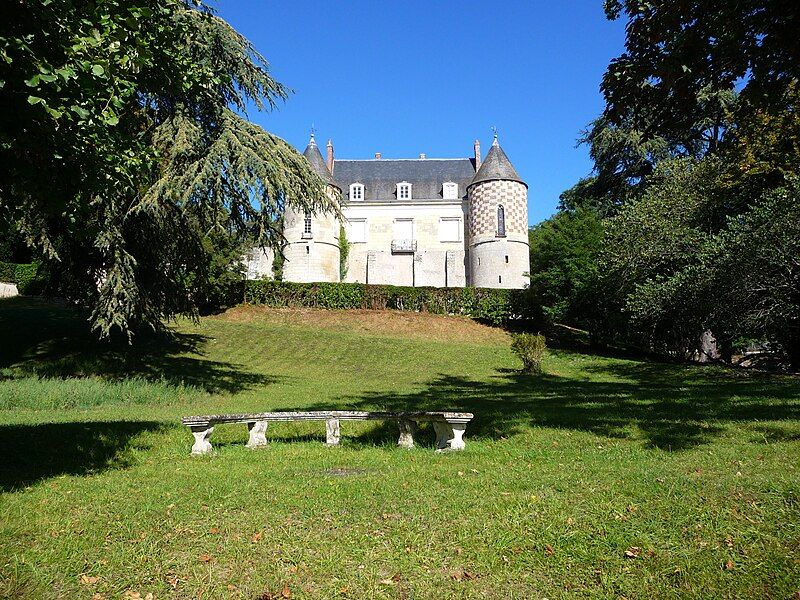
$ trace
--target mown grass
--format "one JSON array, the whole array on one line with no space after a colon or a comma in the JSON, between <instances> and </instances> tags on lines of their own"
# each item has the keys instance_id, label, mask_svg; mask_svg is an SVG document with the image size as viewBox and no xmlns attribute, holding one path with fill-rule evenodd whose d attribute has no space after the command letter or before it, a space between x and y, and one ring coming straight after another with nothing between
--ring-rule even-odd
<instances>
[{"instance_id":1,"label":"mown grass","mask_svg":"<svg viewBox=\"0 0 800 600\"><path fill-rule=\"evenodd\" d=\"M136 346L95 343L80 312L33 301L0 301L0 596L27 598L118 598L131 591L160 598L304 598L422 598L693 597L788 598L800 590L800 383L797 378L557 352L546 356L543 377L520 376L506 337L457 319L442 322L390 313L359 319L340 313L249 313L247 320L226 315L177 325L174 340L150 339ZM399 451L391 425L345 422L341 448L325 448L323 424L281 424L270 427L268 449L249 451L244 426L219 427L211 438L217 451L210 457L189 457L191 439L178 417L191 413L308 408L465 409L475 412L464 453L434 454L432 432L421 431L415 451Z\"/></svg>"}]
</instances>

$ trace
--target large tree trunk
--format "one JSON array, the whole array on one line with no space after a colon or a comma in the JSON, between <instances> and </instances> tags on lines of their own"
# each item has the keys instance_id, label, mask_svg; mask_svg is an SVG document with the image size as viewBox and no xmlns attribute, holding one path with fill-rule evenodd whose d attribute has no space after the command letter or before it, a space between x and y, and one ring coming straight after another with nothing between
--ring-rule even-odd
<instances>
[{"instance_id":1,"label":"large tree trunk","mask_svg":"<svg viewBox=\"0 0 800 600\"><path fill-rule=\"evenodd\" d=\"M720 353L718 348L717 341L713 334L710 330L705 330L700 337L699 342L698 356L697 360L701 363L716 362L720 357Z\"/></svg>"}]
</instances>

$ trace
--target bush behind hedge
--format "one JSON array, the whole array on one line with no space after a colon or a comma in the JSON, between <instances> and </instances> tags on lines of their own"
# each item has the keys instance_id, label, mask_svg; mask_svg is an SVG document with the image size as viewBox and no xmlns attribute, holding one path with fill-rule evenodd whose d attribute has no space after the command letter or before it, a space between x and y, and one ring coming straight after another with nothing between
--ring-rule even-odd
<instances>
[{"instance_id":1,"label":"bush behind hedge","mask_svg":"<svg viewBox=\"0 0 800 600\"><path fill-rule=\"evenodd\" d=\"M445 288L372 285L353 283L298 283L267 280L246 281L245 290L245 303L280 308L370 309L392 309L417 312L464 315L496 326L515 320L527 319L527 290L514 290L479 288Z\"/></svg>"},{"instance_id":2,"label":"bush behind hedge","mask_svg":"<svg viewBox=\"0 0 800 600\"><path fill-rule=\"evenodd\" d=\"M22 295L39 295L44 291L46 280L39 263L20 264L16 263L0 262L0 282L13 283L17 285L18 292Z\"/></svg>"}]
</instances>

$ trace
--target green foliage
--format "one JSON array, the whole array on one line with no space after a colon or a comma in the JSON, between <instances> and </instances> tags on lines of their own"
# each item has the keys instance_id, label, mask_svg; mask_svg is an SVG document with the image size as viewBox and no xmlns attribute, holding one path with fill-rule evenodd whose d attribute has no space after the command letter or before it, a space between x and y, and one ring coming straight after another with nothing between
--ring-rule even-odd
<instances>
[{"instance_id":1,"label":"green foliage","mask_svg":"<svg viewBox=\"0 0 800 600\"><path fill-rule=\"evenodd\" d=\"M22 295L41 295L45 290L47 283L47 279L45 271L39 263L20 264L4 262L0 262L0 282L13 283L17 285L18 292Z\"/></svg>"},{"instance_id":2,"label":"green foliage","mask_svg":"<svg viewBox=\"0 0 800 600\"><path fill-rule=\"evenodd\" d=\"M439 314L456 314L468 316L493 325L528 319L530 312L526 290L410 287L348 283L299 283L257 280L246 282L245 296L248 303L279 308L371 309L383 310L388 309Z\"/></svg>"},{"instance_id":3,"label":"green foliage","mask_svg":"<svg viewBox=\"0 0 800 600\"><path fill-rule=\"evenodd\" d=\"M20 264L16 265L16 269L15 278L18 290L21 295L39 295L43 293L46 286L47 280L39 263L33 263L29 264Z\"/></svg>"},{"instance_id":4,"label":"green foliage","mask_svg":"<svg viewBox=\"0 0 800 600\"><path fill-rule=\"evenodd\" d=\"M542 373L542 360L546 352L546 341L544 336L540 334L524 333L512 334L512 340L511 349L519 358L523 364L523 372L530 374L538 374Z\"/></svg>"},{"instance_id":5,"label":"green foliage","mask_svg":"<svg viewBox=\"0 0 800 600\"><path fill-rule=\"evenodd\" d=\"M595 306L593 298L597 291L598 281L598 261L603 245L604 224L594 211L580 207L574 212L561 212L529 230L531 271L530 298L532 306L541 307L542 324L560 323L583 328L589 327Z\"/></svg>"},{"instance_id":6,"label":"green foliage","mask_svg":"<svg viewBox=\"0 0 800 600\"><path fill-rule=\"evenodd\" d=\"M0 282L11 283L16 283L16 269L17 265L13 263L4 262L0 262Z\"/></svg>"},{"instance_id":7,"label":"green foliage","mask_svg":"<svg viewBox=\"0 0 800 600\"><path fill-rule=\"evenodd\" d=\"M324 193L324 183L291 146L240 117L249 106L268 110L287 97L287 90L270 76L267 62L248 41L201 3L184 0L113 0L78 4L67 0L34 0L0 20L0 180L0 217L23 234L27 243L52 267L59 294L93 307L92 322L103 337L118 329L129 334L139 328L162 328L163 317L195 313L206 275L203 236L224 212L232 228L259 244L276 247L281 240L277 224L287 202L312 210L339 210Z\"/></svg>"},{"instance_id":8,"label":"green foliage","mask_svg":"<svg viewBox=\"0 0 800 600\"><path fill-rule=\"evenodd\" d=\"M347 238L345 226L340 226L339 240L340 256L340 263L339 268L340 276L340 280L344 280L347 274L347 262L351 246Z\"/></svg>"}]
</instances>

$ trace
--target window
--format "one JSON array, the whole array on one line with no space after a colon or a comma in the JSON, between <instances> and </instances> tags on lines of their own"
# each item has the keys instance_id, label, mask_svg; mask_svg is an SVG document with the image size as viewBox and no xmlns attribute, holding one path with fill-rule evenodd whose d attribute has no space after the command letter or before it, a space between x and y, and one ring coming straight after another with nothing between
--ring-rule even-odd
<instances>
[{"instance_id":1,"label":"window","mask_svg":"<svg viewBox=\"0 0 800 600\"><path fill-rule=\"evenodd\" d=\"M439 238L440 242L459 242L461 238L460 233L462 228L461 225L461 219L457 218L441 218L439 222Z\"/></svg>"},{"instance_id":2,"label":"window","mask_svg":"<svg viewBox=\"0 0 800 600\"><path fill-rule=\"evenodd\" d=\"M359 183L355 183L350 185L350 190L349 199L352 201L362 201L364 198L364 185Z\"/></svg>"},{"instance_id":3,"label":"window","mask_svg":"<svg viewBox=\"0 0 800 600\"><path fill-rule=\"evenodd\" d=\"M398 240L414 240L413 229L413 219L395 219L393 231L393 239Z\"/></svg>"},{"instance_id":4,"label":"window","mask_svg":"<svg viewBox=\"0 0 800 600\"><path fill-rule=\"evenodd\" d=\"M352 219L348 221L347 236L348 241L352 243L363 243L367 242L367 219Z\"/></svg>"},{"instance_id":5,"label":"window","mask_svg":"<svg viewBox=\"0 0 800 600\"><path fill-rule=\"evenodd\" d=\"M454 200L458 198L458 185L453 182L447 182L443 184L443 198L446 199Z\"/></svg>"},{"instance_id":6,"label":"window","mask_svg":"<svg viewBox=\"0 0 800 600\"><path fill-rule=\"evenodd\" d=\"M502 283L502 276L498 276L498 283Z\"/></svg>"},{"instance_id":7,"label":"window","mask_svg":"<svg viewBox=\"0 0 800 600\"><path fill-rule=\"evenodd\" d=\"M504 209L503 205L499 205L497 209L497 236L503 237L506 235L505 226L505 216Z\"/></svg>"},{"instance_id":8,"label":"window","mask_svg":"<svg viewBox=\"0 0 800 600\"><path fill-rule=\"evenodd\" d=\"M306 236L310 236L312 232L312 217L310 211L306 211L304 218L304 225L303 234Z\"/></svg>"},{"instance_id":9,"label":"window","mask_svg":"<svg viewBox=\"0 0 800 600\"><path fill-rule=\"evenodd\" d=\"M397 184L397 198L401 200L411 200L412 197L411 192L411 184L406 182L402 182Z\"/></svg>"},{"instance_id":10,"label":"window","mask_svg":"<svg viewBox=\"0 0 800 600\"><path fill-rule=\"evenodd\" d=\"M505 263L508 264L509 262L509 256L507 255L505 255Z\"/></svg>"}]
</instances>

